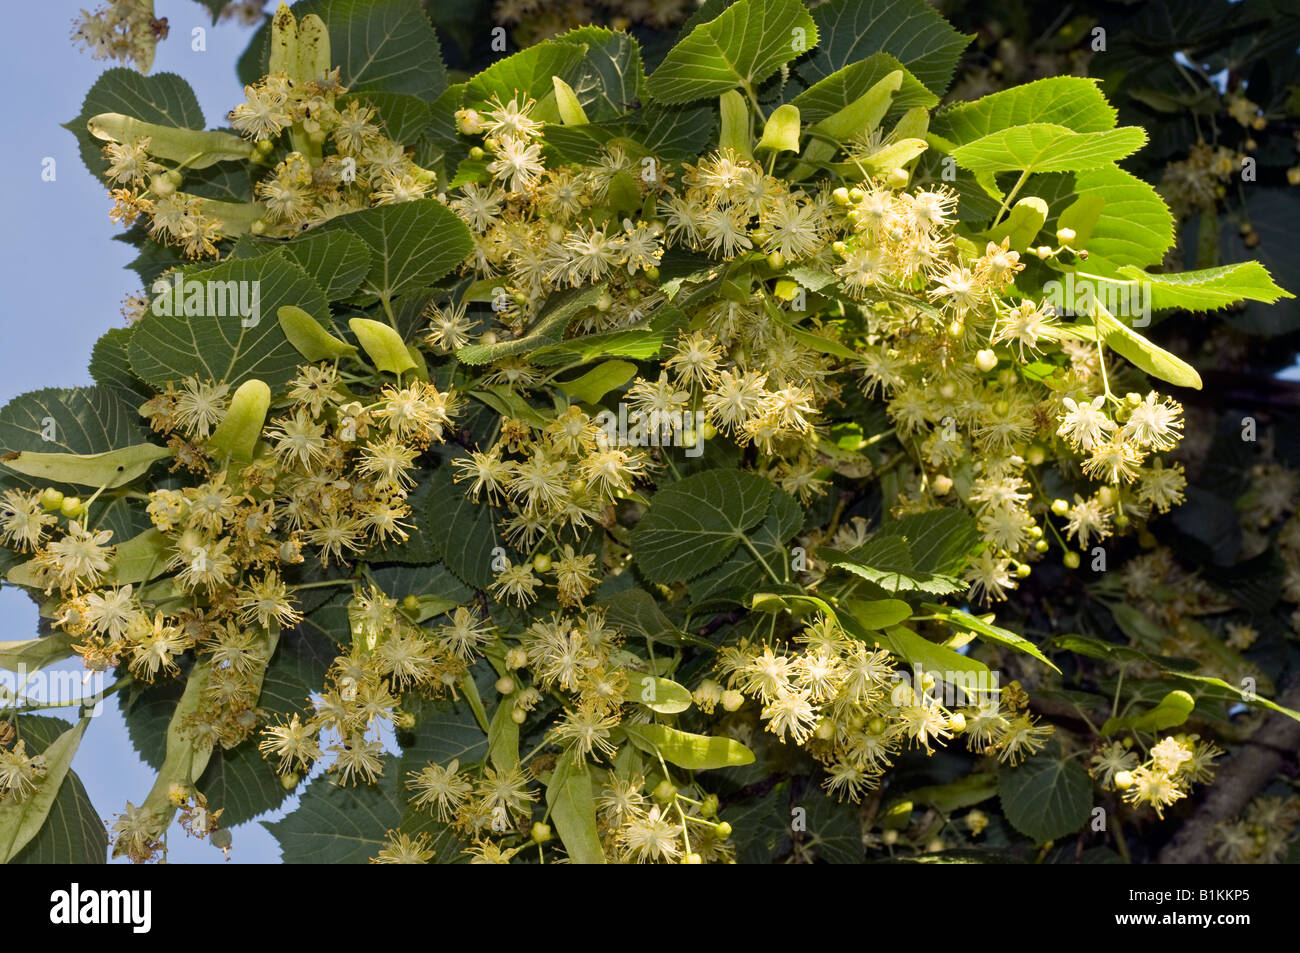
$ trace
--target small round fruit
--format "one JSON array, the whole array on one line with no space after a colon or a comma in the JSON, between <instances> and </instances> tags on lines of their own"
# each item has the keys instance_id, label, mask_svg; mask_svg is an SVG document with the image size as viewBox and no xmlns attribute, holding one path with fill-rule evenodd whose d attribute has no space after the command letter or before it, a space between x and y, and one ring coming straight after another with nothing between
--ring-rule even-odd
<instances>
[{"instance_id":1,"label":"small round fruit","mask_svg":"<svg viewBox=\"0 0 1300 953\"><path fill-rule=\"evenodd\" d=\"M733 689L722 692L721 704L724 709L729 712L733 712L739 709L744 703L744 697L742 693Z\"/></svg>"},{"instance_id":2,"label":"small round fruit","mask_svg":"<svg viewBox=\"0 0 1300 953\"><path fill-rule=\"evenodd\" d=\"M552 557L545 553L537 553L533 560L533 568L538 574L549 572L552 567Z\"/></svg>"},{"instance_id":3,"label":"small round fruit","mask_svg":"<svg viewBox=\"0 0 1300 953\"><path fill-rule=\"evenodd\" d=\"M517 724L523 724L527 717L527 712L520 708L514 708L511 712L511 719Z\"/></svg>"},{"instance_id":4,"label":"small round fruit","mask_svg":"<svg viewBox=\"0 0 1300 953\"><path fill-rule=\"evenodd\" d=\"M407 595L402 601L402 607L408 611L413 612L418 611L420 604L418 597L411 595Z\"/></svg>"},{"instance_id":5,"label":"small round fruit","mask_svg":"<svg viewBox=\"0 0 1300 953\"><path fill-rule=\"evenodd\" d=\"M68 496L63 499L60 508L60 512L66 517L70 519L74 519L82 515L84 511L84 507L80 498L75 496Z\"/></svg>"},{"instance_id":6,"label":"small round fruit","mask_svg":"<svg viewBox=\"0 0 1300 953\"><path fill-rule=\"evenodd\" d=\"M692 852L684 855L684 863L690 865L698 865L703 864L702 856L696 852Z\"/></svg>"},{"instance_id":7,"label":"small round fruit","mask_svg":"<svg viewBox=\"0 0 1300 953\"><path fill-rule=\"evenodd\" d=\"M533 842L537 844L543 844L551 840L553 836L551 826L540 822L537 822L532 825L530 834Z\"/></svg>"},{"instance_id":8,"label":"small round fruit","mask_svg":"<svg viewBox=\"0 0 1300 953\"><path fill-rule=\"evenodd\" d=\"M1032 572L1032 568L1029 564L1021 563L1016 566L1015 573L1016 577L1022 579L1029 577Z\"/></svg>"},{"instance_id":9,"label":"small round fruit","mask_svg":"<svg viewBox=\"0 0 1300 953\"><path fill-rule=\"evenodd\" d=\"M291 790L298 784L299 778L298 774L291 772L282 776L280 780L283 788L286 790Z\"/></svg>"},{"instance_id":10,"label":"small round fruit","mask_svg":"<svg viewBox=\"0 0 1300 953\"><path fill-rule=\"evenodd\" d=\"M1064 566L1072 570L1077 569L1080 565L1081 560L1079 554L1073 551L1065 552L1063 559Z\"/></svg>"},{"instance_id":11,"label":"small round fruit","mask_svg":"<svg viewBox=\"0 0 1300 953\"><path fill-rule=\"evenodd\" d=\"M1070 507L1069 503L1065 499L1056 498L1051 505L1051 511L1058 516L1064 516L1068 511Z\"/></svg>"},{"instance_id":12,"label":"small round fruit","mask_svg":"<svg viewBox=\"0 0 1300 953\"><path fill-rule=\"evenodd\" d=\"M981 372L986 373L990 372L997 366L998 360L995 352L991 349L983 349L976 353L975 364Z\"/></svg>"},{"instance_id":13,"label":"small round fruit","mask_svg":"<svg viewBox=\"0 0 1300 953\"><path fill-rule=\"evenodd\" d=\"M515 679L507 675L499 678L495 683L495 687L499 694L506 695L513 693L516 687Z\"/></svg>"},{"instance_id":14,"label":"small round fruit","mask_svg":"<svg viewBox=\"0 0 1300 953\"><path fill-rule=\"evenodd\" d=\"M677 788L668 780L664 778L656 787L652 793L652 797L657 803L666 804L674 800L677 794Z\"/></svg>"},{"instance_id":15,"label":"small round fruit","mask_svg":"<svg viewBox=\"0 0 1300 953\"><path fill-rule=\"evenodd\" d=\"M725 821L723 821L718 823L715 829L717 836L721 839L726 839L730 837L733 831L732 825Z\"/></svg>"},{"instance_id":16,"label":"small round fruit","mask_svg":"<svg viewBox=\"0 0 1300 953\"><path fill-rule=\"evenodd\" d=\"M1115 774L1113 781L1115 788L1121 790L1125 790L1133 786L1135 780L1131 771L1120 771Z\"/></svg>"},{"instance_id":17,"label":"small round fruit","mask_svg":"<svg viewBox=\"0 0 1300 953\"><path fill-rule=\"evenodd\" d=\"M63 504L64 498L62 492L52 487L48 487L40 494L40 502L44 509L48 511L54 511L60 509Z\"/></svg>"},{"instance_id":18,"label":"small round fruit","mask_svg":"<svg viewBox=\"0 0 1300 953\"><path fill-rule=\"evenodd\" d=\"M1040 539L1034 543L1034 550L1039 553L1048 552L1050 546L1046 539Z\"/></svg>"}]
</instances>

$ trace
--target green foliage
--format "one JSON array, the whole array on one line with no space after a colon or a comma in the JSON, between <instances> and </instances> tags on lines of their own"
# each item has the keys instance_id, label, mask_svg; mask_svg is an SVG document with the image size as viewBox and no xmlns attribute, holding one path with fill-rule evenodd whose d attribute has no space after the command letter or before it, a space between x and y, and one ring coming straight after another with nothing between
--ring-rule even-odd
<instances>
[{"instance_id":1,"label":"green foliage","mask_svg":"<svg viewBox=\"0 0 1300 953\"><path fill-rule=\"evenodd\" d=\"M281 117L241 103L231 133L207 134L194 95L180 78L109 70L71 124L90 172L130 188L115 196L148 291L140 318L96 344L92 388L25 394L0 411L6 578L34 594L55 630L0 657L30 667L76 654L119 673L130 737L159 780L113 827L115 854L159 858L174 820L200 837L266 815L300 789L298 806L267 824L288 862L626 861L861 862L866 856L1033 856L1045 844L1081 832L1098 800L1142 826L1200 790L1243 702L1290 716L1269 676L1170 595L1183 586L1202 615L1225 611L1212 589L1262 594L1233 608L1278 624L1296 548L1290 503L1258 484L1204 505L1263 540L1232 576L1191 583L1157 553L1121 579L1064 573L1055 563L1154 546L1187 481L1171 451L1192 424L1154 382L1199 389L1199 371L1131 309L1045 302L1067 278L1146 298L1153 311L1236 309L1263 323L1289 294L1263 264L1215 252L1182 273L1167 261L1189 218L1133 171L1166 146L1159 125L1133 118L1134 102L1172 117L1201 105L1120 76L1118 110L1094 79L1060 75L938 107L973 36L921 0L751 0L705 4L671 42L586 24L449 78L436 28L414 0L311 0L278 10L240 63L253 99L270 97ZM22 711L16 717L36 791L0 797L0 848L15 859L104 857L83 787L68 767L81 730ZM206 288L256 289L256 313L212 312ZM106 597L125 600L122 625L102 621ZM1228 246L1203 208L1201 242ZM400 752L384 749L379 724L391 722ZM124 153L155 170L123 173ZM90 490L85 513L63 498Z\"/></svg>"}]
</instances>

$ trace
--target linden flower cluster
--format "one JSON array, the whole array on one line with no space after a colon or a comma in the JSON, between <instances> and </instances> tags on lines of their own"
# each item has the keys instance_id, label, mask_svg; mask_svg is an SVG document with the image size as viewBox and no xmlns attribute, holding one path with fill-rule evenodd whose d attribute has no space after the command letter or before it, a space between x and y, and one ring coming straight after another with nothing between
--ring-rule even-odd
<instances>
[{"instance_id":1,"label":"linden flower cluster","mask_svg":"<svg viewBox=\"0 0 1300 953\"><path fill-rule=\"evenodd\" d=\"M1194 783L1210 783L1214 776L1214 762L1224 752L1211 742L1202 742L1197 735L1172 735L1164 738L1150 748L1146 760L1140 763L1138 755L1131 750L1132 740L1106 742L1091 758L1090 773L1104 789L1121 790L1124 800L1135 806L1150 805L1161 818L1165 808L1188 795Z\"/></svg>"},{"instance_id":2,"label":"linden flower cluster","mask_svg":"<svg viewBox=\"0 0 1300 953\"><path fill-rule=\"evenodd\" d=\"M296 714L264 729L258 746L265 757L274 761L277 772L292 782L326 754L331 755L328 770L337 774L340 784L372 783L383 774L385 747L379 735L385 726L411 728L415 719L399 709L403 693L412 691L434 696L454 694L481 646L492 639L494 630L469 609L459 608L450 622L434 629L418 625L411 606L401 605L373 584L356 590L347 607L352 639L349 651L336 659L328 674L325 686L307 715Z\"/></svg>"},{"instance_id":3,"label":"linden flower cluster","mask_svg":"<svg viewBox=\"0 0 1300 953\"><path fill-rule=\"evenodd\" d=\"M1289 851L1291 838L1300 819L1300 798L1294 797L1261 796L1255 798L1238 818L1219 823L1211 835L1211 841L1215 846L1215 857L1221 862L1234 864L1249 863L1271 864L1285 862Z\"/></svg>"},{"instance_id":4,"label":"linden flower cluster","mask_svg":"<svg viewBox=\"0 0 1300 953\"><path fill-rule=\"evenodd\" d=\"M148 72L154 60L157 42L168 35L167 22L155 17L153 0L113 0L92 12L83 9L79 18L74 21L72 39L90 52L94 60L116 60L125 65L132 65L143 74Z\"/></svg>"},{"instance_id":5,"label":"linden flower cluster","mask_svg":"<svg viewBox=\"0 0 1300 953\"><path fill-rule=\"evenodd\" d=\"M0 804L25 801L37 788L39 779L47 773L44 755L28 755L25 740L20 739L10 744L0 744ZM11 743L13 733L11 728L9 733Z\"/></svg>"},{"instance_id":6,"label":"linden flower cluster","mask_svg":"<svg viewBox=\"0 0 1300 953\"><path fill-rule=\"evenodd\" d=\"M549 728L545 739L565 755L583 762L596 783L599 830L606 852L627 862L724 862L733 858L729 826L716 821L717 800L688 783L679 788L665 774L647 797L647 778L612 769L619 725L644 719L628 701L638 697L644 673L631 668L645 663L622 648L623 634L607 623L603 610L590 609L556 614L531 624L520 634L470 626L468 610L459 609L449 630L462 625L465 649L493 641L488 656L499 655L504 673L495 685L514 722L522 723L547 695L562 699L562 714ZM465 850L473 863L506 863L523 848L510 845L520 835L531 836L539 845L546 840L528 827L538 795L531 779L554 767L557 755L542 755L510 768L491 763L462 767L457 759L445 765L431 762L407 775L412 805L449 825L473 845ZM428 843L407 841L395 833L376 863L427 863L432 855Z\"/></svg>"},{"instance_id":7,"label":"linden flower cluster","mask_svg":"<svg viewBox=\"0 0 1300 953\"><path fill-rule=\"evenodd\" d=\"M490 591L499 601L525 607L535 601L547 575L561 606L579 607L603 575L597 553L583 551L594 527L601 524L611 503L630 492L633 484L645 474L648 462L643 453L611 445L604 430L576 406L572 406L538 431L515 418L503 417L496 442L484 450L475 450L451 460L456 483L466 483L466 495L475 500L483 499L506 513L500 524L507 543L526 554L544 542L555 557L539 550L535 558L493 566L499 571ZM491 376L496 380L509 380L513 373L507 366Z\"/></svg>"},{"instance_id":8,"label":"linden flower cluster","mask_svg":"<svg viewBox=\"0 0 1300 953\"><path fill-rule=\"evenodd\" d=\"M105 144L114 220L130 227L142 214L148 220L150 238L180 247L189 258L217 256L217 241L249 233L285 238L355 210L416 200L430 195L436 175L416 165L405 147L384 135L377 109L355 98L339 108L336 100L345 93L336 69L312 82L295 84L285 72L272 73L244 90L246 99L229 113L231 126L254 144L252 162L274 166L255 186L256 203L247 205L205 199L179 190L183 182L183 168L167 169L150 155L151 136ZM279 143L288 135L288 150Z\"/></svg>"},{"instance_id":9,"label":"linden flower cluster","mask_svg":"<svg viewBox=\"0 0 1300 953\"><path fill-rule=\"evenodd\" d=\"M1025 709L1027 698L1019 691L982 690L961 694L962 703L943 705L933 673L917 672L915 681L890 652L846 635L832 620L820 615L785 644L742 641L719 652L718 670L722 683L706 679L693 695L697 704L708 713L718 704L728 711L740 709L745 697L757 701L765 728L781 740L800 745L825 766L824 788L838 797L858 801L864 792L874 789L895 758L904 748L919 747L930 753L956 735L963 735L970 751L997 756L1000 761L1014 765L1042 748L1053 729L1037 723Z\"/></svg>"},{"instance_id":10,"label":"linden flower cluster","mask_svg":"<svg viewBox=\"0 0 1300 953\"><path fill-rule=\"evenodd\" d=\"M726 149L684 167L679 187L652 157L635 162L613 145L589 165L547 165L541 149L545 125L531 117L535 104L517 98L484 111L461 110L461 131L484 136L485 180L464 183L448 201L475 233L474 277L497 283L492 310L508 335L522 334L553 289L601 285L594 311L579 321L584 330L606 331L639 323L654 315L671 293L689 302L689 292L654 284L665 247L680 246L722 260L762 261L777 273L794 266L823 288L837 284L863 322L859 358L845 367L834 346L842 326L797 328L807 290L792 282L751 282L719 298L695 304L657 379L635 379L625 397L633 409L660 419L670 435L694 412L706 415L705 437L718 433L758 451L757 466L804 503L825 489L831 471L859 477L871 469L866 457L836 448L817 427L825 405L841 397L847 370L869 397L879 395L916 469L904 468L903 493L890 505L897 514L933 509L955 496L973 512L987 545L965 574L974 598L1001 600L1048 547L1045 529L1084 548L1181 501L1185 481L1182 467L1158 456L1178 444L1183 426L1179 405L1157 394L1114 396L1097 345L1073 337L1047 305L1007 299L1022 262L1005 240L974 253L953 238L956 196L944 186L905 191L897 175L847 188L803 190ZM1076 454L1084 477L1101 485L1069 502L1043 498L1039 471L1053 449L1068 477ZM431 309L430 344L452 351L470 342L474 328L463 303ZM497 379L524 393L543 376L520 359L498 362ZM1048 383L1027 377L1022 367L1048 353L1064 355L1063 367ZM646 208L656 203L659 220L623 218L619 209ZM857 143L854 159L867 162L882 144ZM1047 515L1049 509L1064 520L1064 536ZM495 343L498 331L489 329L478 343ZM1064 244L1044 257L1074 252Z\"/></svg>"},{"instance_id":11,"label":"linden flower cluster","mask_svg":"<svg viewBox=\"0 0 1300 953\"><path fill-rule=\"evenodd\" d=\"M156 564L174 576L156 584L118 583L112 579L113 532L87 523L90 504L41 494L7 490L0 513L0 534L9 546L32 553L33 584L59 596L54 624L80 640L73 646L89 668L103 670L124 661L133 676L144 681L177 674L181 655L196 648L199 660L188 679L204 678L203 702L191 728L195 740L231 748L255 731L262 678L280 631L303 618L286 572L311 557L323 568L350 564L361 552L407 539L408 491L415 485L416 458L444 438L460 397L424 382L385 386L366 399L349 391L332 365L305 365L289 385L290 408L266 424L263 449L247 467L231 467L206 443L229 409L228 386L189 379L147 401L141 411L175 451L177 466L193 473L193 483L148 494L147 515L164 539ZM444 639L392 614L392 600L347 578L326 585L358 585L352 608L356 637L351 654L334 665L335 687L308 726L294 726L290 735L302 742L289 759L303 766L319 755L308 739L325 727L341 732L337 768L345 779L372 777L376 741L362 739L362 729L392 715L397 702L387 689L429 688L440 692L466 669L468 638L461 619ZM158 818L139 813L124 817L124 842L157 846Z\"/></svg>"}]
</instances>

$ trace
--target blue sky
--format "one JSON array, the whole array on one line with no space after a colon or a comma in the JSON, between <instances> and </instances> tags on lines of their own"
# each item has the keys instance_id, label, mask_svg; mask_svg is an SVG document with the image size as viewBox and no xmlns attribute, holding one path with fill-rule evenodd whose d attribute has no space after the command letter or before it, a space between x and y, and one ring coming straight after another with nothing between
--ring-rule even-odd
<instances>
[{"instance_id":1,"label":"blue sky","mask_svg":"<svg viewBox=\"0 0 1300 953\"><path fill-rule=\"evenodd\" d=\"M140 289L138 276L123 267L136 255L133 248L111 239L120 229L108 219L110 200L82 164L72 135L59 126L78 114L86 92L109 63L93 60L70 42L72 22L82 7L96 7L96 0L42 0L38 3L6 3L6 28L0 36L0 67L9 96L6 147L0 151L0 165L11 215L0 237L5 294L0 353L0 404L34 388L91 384L86 368L94 342L105 329L124 323L118 308L123 297ZM156 0L156 15L170 20L171 36L159 45L153 72L178 72L193 86L211 128L243 97L234 66L252 31L234 23L212 26L206 9L192 0ZM102 818L112 818L129 799L138 805L151 787L154 774L132 750L114 700L91 723L74 764ZM36 635L37 611L25 594L6 588L0 591L0 640L25 640ZM234 862L277 862L280 856L274 838L255 821L233 830ZM224 862L220 851L173 830L170 855L171 862ZM197 26L206 29L206 52L191 50L191 30ZM42 181L42 163L48 156L55 160L55 181Z\"/></svg>"}]
</instances>

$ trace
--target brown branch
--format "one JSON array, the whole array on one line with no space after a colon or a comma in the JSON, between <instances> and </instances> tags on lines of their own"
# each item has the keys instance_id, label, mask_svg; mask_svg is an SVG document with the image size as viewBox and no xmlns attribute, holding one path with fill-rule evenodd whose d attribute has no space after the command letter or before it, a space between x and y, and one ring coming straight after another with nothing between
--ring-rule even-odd
<instances>
[{"instance_id":1,"label":"brown branch","mask_svg":"<svg viewBox=\"0 0 1300 953\"><path fill-rule=\"evenodd\" d=\"M1210 836L1220 822L1236 817L1259 791L1276 775L1285 757L1293 755L1300 747L1300 722L1282 714L1271 713L1255 732L1222 768L1203 802L1160 853L1158 859L1163 864L1212 863ZM1300 676L1294 676L1288 683L1278 703L1292 709L1300 708Z\"/></svg>"}]
</instances>

